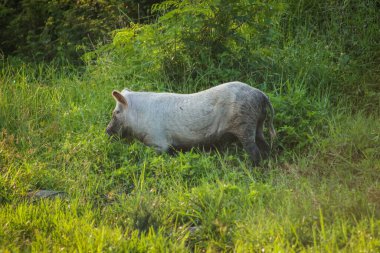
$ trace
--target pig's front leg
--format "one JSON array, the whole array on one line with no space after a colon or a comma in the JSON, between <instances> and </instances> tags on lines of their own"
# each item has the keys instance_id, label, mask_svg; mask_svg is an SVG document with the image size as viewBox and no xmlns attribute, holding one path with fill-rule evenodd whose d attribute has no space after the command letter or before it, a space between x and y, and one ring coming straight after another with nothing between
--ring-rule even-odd
<instances>
[{"instance_id":1,"label":"pig's front leg","mask_svg":"<svg viewBox=\"0 0 380 253\"><path fill-rule=\"evenodd\" d=\"M168 152L170 144L169 146L168 141L162 138L154 138L150 136L146 136L144 139L143 143L154 148L157 153L161 154L167 152Z\"/></svg>"},{"instance_id":2,"label":"pig's front leg","mask_svg":"<svg viewBox=\"0 0 380 253\"><path fill-rule=\"evenodd\" d=\"M157 146L153 146L155 150L158 154L160 154L168 152L169 148L169 147L168 145L164 146L159 146L155 145Z\"/></svg>"}]
</instances>

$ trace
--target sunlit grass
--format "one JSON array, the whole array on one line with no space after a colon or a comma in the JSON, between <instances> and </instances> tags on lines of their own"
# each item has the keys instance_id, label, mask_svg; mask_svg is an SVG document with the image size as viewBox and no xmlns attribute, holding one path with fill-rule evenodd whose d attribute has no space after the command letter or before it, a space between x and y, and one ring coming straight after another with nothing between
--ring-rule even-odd
<instances>
[{"instance_id":1,"label":"sunlit grass","mask_svg":"<svg viewBox=\"0 0 380 253\"><path fill-rule=\"evenodd\" d=\"M88 78L81 79L74 75L55 75L56 69L47 69L49 73L46 79L27 67L15 68L7 67L2 70L0 93L0 171L0 246L1 250L44 251L116 251L159 252L204 251L269 252L322 251L377 252L380 244L380 187L379 183L380 167L380 122L378 117L359 114L350 116L335 114L327 119L328 124L321 134L315 132L315 142L305 150L295 153L291 150L284 150L276 154L261 168L253 168L246 155L239 146L232 146L225 150L208 152L196 150L171 156L166 154L158 155L151 149L139 143L112 142L103 133L114 102L110 94L116 85ZM28 192L42 189L64 191L67 195L54 199L31 199Z\"/></svg>"}]
</instances>

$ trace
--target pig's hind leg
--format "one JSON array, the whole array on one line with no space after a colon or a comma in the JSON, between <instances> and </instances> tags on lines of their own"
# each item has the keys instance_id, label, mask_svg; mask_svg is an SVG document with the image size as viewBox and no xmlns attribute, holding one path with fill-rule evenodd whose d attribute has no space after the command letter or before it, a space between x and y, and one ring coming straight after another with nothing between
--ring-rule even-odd
<instances>
[{"instance_id":1,"label":"pig's hind leg","mask_svg":"<svg viewBox=\"0 0 380 253\"><path fill-rule=\"evenodd\" d=\"M233 132L233 133L239 140L242 143L243 147L249 155L251 159L253 162L254 166L259 166L261 159L261 154L259 149L256 143L256 126L251 126L246 125L245 127L241 127Z\"/></svg>"},{"instance_id":2,"label":"pig's hind leg","mask_svg":"<svg viewBox=\"0 0 380 253\"><path fill-rule=\"evenodd\" d=\"M266 141L264 137L263 130L264 119L260 119L258 122L256 132L256 139L255 139L260 151L262 158L264 159L268 157L270 152L270 147Z\"/></svg>"},{"instance_id":3,"label":"pig's hind leg","mask_svg":"<svg viewBox=\"0 0 380 253\"><path fill-rule=\"evenodd\" d=\"M244 148L249 155L250 157L253 162L254 166L259 166L261 159L261 154L259 149L254 139L254 137L250 137L246 138L243 139L245 140L241 140L242 143Z\"/></svg>"}]
</instances>

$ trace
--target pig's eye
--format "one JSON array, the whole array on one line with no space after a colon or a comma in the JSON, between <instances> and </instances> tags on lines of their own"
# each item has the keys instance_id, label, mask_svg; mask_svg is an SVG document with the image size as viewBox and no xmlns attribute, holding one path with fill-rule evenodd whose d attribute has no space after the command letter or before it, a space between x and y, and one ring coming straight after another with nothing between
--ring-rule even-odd
<instances>
[{"instance_id":1,"label":"pig's eye","mask_svg":"<svg viewBox=\"0 0 380 253\"><path fill-rule=\"evenodd\" d=\"M116 114L119 114L120 112L121 111L116 111Z\"/></svg>"}]
</instances>

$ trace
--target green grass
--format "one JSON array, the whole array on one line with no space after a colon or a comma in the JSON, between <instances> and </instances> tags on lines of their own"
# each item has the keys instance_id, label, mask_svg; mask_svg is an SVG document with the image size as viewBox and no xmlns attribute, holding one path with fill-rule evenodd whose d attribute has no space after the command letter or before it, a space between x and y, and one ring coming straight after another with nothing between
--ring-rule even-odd
<instances>
[{"instance_id":1,"label":"green grass","mask_svg":"<svg viewBox=\"0 0 380 253\"><path fill-rule=\"evenodd\" d=\"M327 125L315 132L307 148L293 151L283 142L275 155L261 168L253 168L246 155L237 145L219 152L195 150L175 156L158 155L151 149L137 142L128 144L110 141L104 133L114 102L110 94L117 86L113 82L93 76L82 76L74 71L43 65L13 67L3 62L0 79L0 241L0 251L59 251L98 252L107 251L158 252L225 251L248 252L378 252L380 248L380 123L378 115L359 113L351 115L341 107L334 108L323 122ZM68 193L64 197L53 199L30 199L28 193L39 189L58 190ZM285 129L278 142L293 135ZM279 112L280 123L291 121ZM165 90L167 86L158 83L154 89ZM145 88L138 81L133 87Z\"/></svg>"},{"instance_id":2,"label":"green grass","mask_svg":"<svg viewBox=\"0 0 380 253\"><path fill-rule=\"evenodd\" d=\"M379 37L379 18L376 1L345 1L343 5L338 1L259 1L254 6L248 1L211 1L171 1L156 7L160 16L153 24L135 24L115 32L112 42L84 55L86 62L84 68L43 64L29 64L11 57L0 62L0 252L275 252L380 252L380 142ZM154 150L137 142L110 141L104 133L115 103L110 92L126 87L136 90L193 92L233 79L246 82L268 93L276 112L274 124L279 136L274 144L271 158L259 168L254 168L243 150L236 144L219 151L208 152L196 149L175 156L155 154ZM65 192L60 197L40 199L30 196L39 189Z\"/></svg>"}]
</instances>

